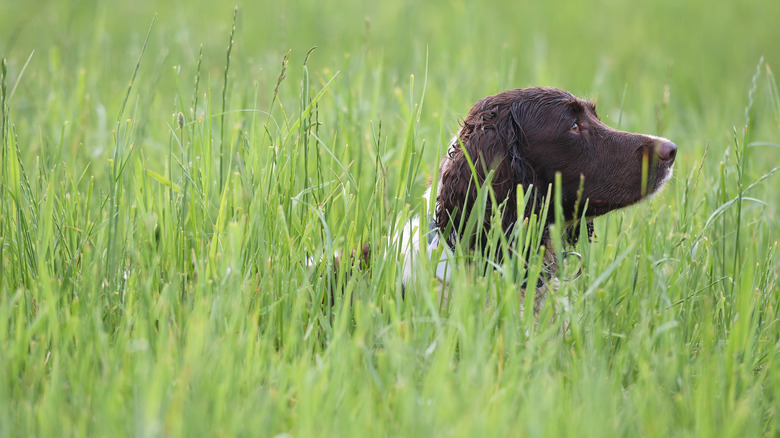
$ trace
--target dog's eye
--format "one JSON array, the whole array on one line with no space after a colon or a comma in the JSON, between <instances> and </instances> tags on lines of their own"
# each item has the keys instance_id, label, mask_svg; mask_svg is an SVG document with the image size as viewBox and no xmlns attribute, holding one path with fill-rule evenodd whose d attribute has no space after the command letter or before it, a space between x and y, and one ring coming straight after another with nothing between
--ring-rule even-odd
<instances>
[{"instance_id":1,"label":"dog's eye","mask_svg":"<svg viewBox=\"0 0 780 438\"><path fill-rule=\"evenodd\" d=\"M569 130L574 133L578 133L580 132L580 128L577 122L574 122L572 126L571 126Z\"/></svg>"}]
</instances>

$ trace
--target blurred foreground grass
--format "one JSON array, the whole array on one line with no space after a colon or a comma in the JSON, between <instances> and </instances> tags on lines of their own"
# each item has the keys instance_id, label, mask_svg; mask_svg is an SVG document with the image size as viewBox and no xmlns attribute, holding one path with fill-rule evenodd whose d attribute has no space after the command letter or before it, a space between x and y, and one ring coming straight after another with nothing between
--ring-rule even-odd
<instances>
[{"instance_id":1,"label":"blurred foreground grass","mask_svg":"<svg viewBox=\"0 0 780 438\"><path fill-rule=\"evenodd\" d=\"M503 5L400 2L249 2L239 5L233 32L234 5L217 2L56 2L0 3L0 54L3 58L0 200L0 435L253 435L664 436L771 436L779 434L778 293L778 176L773 174L780 155L780 99L771 67L778 64L780 3L752 1L714 6L704 2L534 2ZM399 212L424 210L418 200L459 120L477 99L505 88L552 85L598 101L601 117L610 126L671 137L681 148L670 187L649 202L596 220L597 241L577 247L584 257L583 276L565 284L541 315L542 325L518 314L517 279L492 270L485 278L466 266L455 274L453 303L439 309L428 265L420 265L419 293L401 301L397 260L390 231ZM306 258L355 248L361 242L378 242L373 271L354 275L331 307L320 305L331 289L328 278L307 272Z\"/></svg>"}]
</instances>

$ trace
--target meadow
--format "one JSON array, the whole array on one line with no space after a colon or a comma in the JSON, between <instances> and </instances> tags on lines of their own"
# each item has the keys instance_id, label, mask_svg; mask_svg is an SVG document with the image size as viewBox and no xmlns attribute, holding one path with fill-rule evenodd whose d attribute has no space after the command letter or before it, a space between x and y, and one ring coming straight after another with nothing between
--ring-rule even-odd
<instances>
[{"instance_id":1,"label":"meadow","mask_svg":"<svg viewBox=\"0 0 780 438\"><path fill-rule=\"evenodd\" d=\"M5 436L708 436L779 436L780 428L780 299L778 253L780 198L780 96L773 70L780 65L780 2L752 0L714 4L702 0L641 2L601 0L481 4L477 2L256 1L122 2L0 1L0 435ZM484 275L479 255L455 270L450 303L439 304L432 263L419 262L414 293L401 297L399 250L391 238L402 217L427 211L420 198L461 119L476 100L507 88L552 85L597 102L601 119L611 127L669 137L679 146L674 176L662 193L639 205L596 219L594 241L581 243L582 276L562 284L538 316L522 312L518 289L526 275L524 261L511 257ZM373 242L372 269L330 276L333 251L343 252Z\"/></svg>"}]
</instances>

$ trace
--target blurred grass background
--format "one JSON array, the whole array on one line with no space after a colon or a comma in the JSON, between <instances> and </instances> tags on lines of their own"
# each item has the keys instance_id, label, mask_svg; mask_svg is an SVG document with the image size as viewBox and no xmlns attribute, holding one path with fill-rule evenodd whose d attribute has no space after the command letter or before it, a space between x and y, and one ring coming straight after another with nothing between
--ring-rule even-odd
<instances>
[{"instance_id":1,"label":"blurred grass background","mask_svg":"<svg viewBox=\"0 0 780 438\"><path fill-rule=\"evenodd\" d=\"M780 2L517 2L510 4L439 2L239 2L232 45L234 2L0 2L0 54L4 59L0 249L0 435L250 435L662 436L773 436L778 434L780 307L777 285L778 196L775 170L780 156L780 100L772 70L780 56ZM601 117L609 126L670 137L680 146L674 177L666 191L645 204L596 220L598 241L577 247L584 257L583 277L564 286L536 323L518 312L517 278L491 271L485 278L468 269L458 270L452 305L439 309L429 267L422 262L418 290L431 291L400 301L399 268L389 231L399 212L424 209L417 200L461 118L478 98L509 88L551 85L597 101ZM331 289L330 279L306 271L306 258L352 249L364 241L379 242L374 269L347 281L333 308L320 305ZM499 298L485 308L485 294Z\"/></svg>"}]
</instances>

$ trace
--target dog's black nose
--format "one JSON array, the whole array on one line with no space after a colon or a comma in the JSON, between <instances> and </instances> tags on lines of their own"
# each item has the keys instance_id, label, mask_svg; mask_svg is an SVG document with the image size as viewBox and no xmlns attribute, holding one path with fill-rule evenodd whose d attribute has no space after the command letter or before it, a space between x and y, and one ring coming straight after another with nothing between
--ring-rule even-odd
<instances>
[{"instance_id":1,"label":"dog's black nose","mask_svg":"<svg viewBox=\"0 0 780 438\"><path fill-rule=\"evenodd\" d=\"M676 156L677 148L676 144L666 139L657 139L655 149L658 160L663 163L669 165L673 164Z\"/></svg>"}]
</instances>

